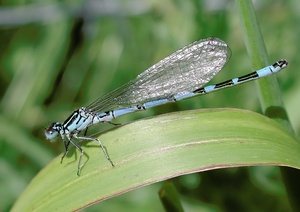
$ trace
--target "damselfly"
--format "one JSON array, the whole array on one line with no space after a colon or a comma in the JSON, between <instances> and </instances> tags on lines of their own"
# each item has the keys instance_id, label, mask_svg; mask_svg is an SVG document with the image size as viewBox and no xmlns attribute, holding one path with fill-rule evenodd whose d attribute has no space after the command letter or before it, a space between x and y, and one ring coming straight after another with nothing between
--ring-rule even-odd
<instances>
[{"instance_id":1,"label":"damselfly","mask_svg":"<svg viewBox=\"0 0 300 212\"><path fill-rule=\"evenodd\" d=\"M232 53L225 42L218 38L208 38L200 40L186 46L163 59L140 74L133 80L124 85L101 97L86 107L82 107L72 113L68 119L62 123L60 122L54 122L46 129L45 134L47 138L51 140L60 135L63 141L66 150L61 160L65 157L69 150L69 144L72 144L81 152L78 164L77 175L80 173L83 151L80 145L73 139L86 140L97 140L102 150L113 167L114 165L101 142L98 138L83 135L79 136L80 131L85 131L92 125L102 122L110 123L114 118L133 112L143 110L159 105L209 93L217 90L236 85L270 75L278 72L289 64L286 60L280 60L271 65L254 72L216 84L203 87L226 65Z\"/></svg>"}]
</instances>

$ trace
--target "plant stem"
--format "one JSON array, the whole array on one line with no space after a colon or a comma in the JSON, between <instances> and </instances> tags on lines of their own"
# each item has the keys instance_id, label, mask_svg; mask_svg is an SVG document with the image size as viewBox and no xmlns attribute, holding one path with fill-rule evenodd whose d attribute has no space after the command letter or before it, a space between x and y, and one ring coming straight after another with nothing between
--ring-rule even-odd
<instances>
[{"instance_id":1,"label":"plant stem","mask_svg":"<svg viewBox=\"0 0 300 212\"><path fill-rule=\"evenodd\" d=\"M252 65L254 69L257 69L270 64L268 56L261 32L259 26L251 0L236 0L241 18L241 24L243 28L244 38L246 45L248 53L252 61ZM258 81L258 85L260 96L260 101L262 109L265 115L277 121L285 127L290 133L294 135L294 131L289 121L280 93L280 90L276 78L273 76ZM299 186L294 186L299 184L297 179L300 179L300 173L298 170L284 167L282 167L281 170L291 205L295 211L300 211L300 204L296 198L300 196L299 192L300 190Z\"/></svg>"}]
</instances>

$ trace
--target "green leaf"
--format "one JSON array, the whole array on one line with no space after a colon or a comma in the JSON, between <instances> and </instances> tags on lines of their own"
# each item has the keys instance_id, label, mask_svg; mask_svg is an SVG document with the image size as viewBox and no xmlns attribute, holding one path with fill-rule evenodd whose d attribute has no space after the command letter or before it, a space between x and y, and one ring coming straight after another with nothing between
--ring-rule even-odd
<instances>
[{"instance_id":1,"label":"green leaf","mask_svg":"<svg viewBox=\"0 0 300 212\"><path fill-rule=\"evenodd\" d=\"M76 176L78 152L70 151L69 156L60 164L61 155L56 158L35 177L13 207L13 211L45 210L50 211L58 210L65 211L77 210L140 187L182 175L214 169L243 166L262 165L288 166L300 169L300 146L293 137L281 126L276 122L266 117L256 113L242 110L230 109L210 109L206 110L197 110L168 114L131 123L102 134L99 138L106 147L109 154L116 167L111 167L96 142L81 143L86 153L84 158L85 163L80 176Z\"/></svg>"}]
</instances>

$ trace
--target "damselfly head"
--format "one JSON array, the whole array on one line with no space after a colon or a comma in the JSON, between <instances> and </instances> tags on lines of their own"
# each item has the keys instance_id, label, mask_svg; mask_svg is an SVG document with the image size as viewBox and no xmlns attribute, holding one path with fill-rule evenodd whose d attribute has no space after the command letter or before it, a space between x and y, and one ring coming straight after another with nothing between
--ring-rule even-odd
<instances>
[{"instance_id":1,"label":"damselfly head","mask_svg":"<svg viewBox=\"0 0 300 212\"><path fill-rule=\"evenodd\" d=\"M46 138L50 140L52 140L58 136L60 129L61 131L62 125L60 122L55 122L53 123L48 127L50 128L46 128L45 133Z\"/></svg>"}]
</instances>

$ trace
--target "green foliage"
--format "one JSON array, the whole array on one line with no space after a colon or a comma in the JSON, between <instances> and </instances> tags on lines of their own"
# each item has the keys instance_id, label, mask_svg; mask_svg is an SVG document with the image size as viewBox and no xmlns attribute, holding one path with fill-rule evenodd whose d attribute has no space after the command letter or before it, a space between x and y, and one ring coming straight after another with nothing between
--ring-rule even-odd
<instances>
[{"instance_id":1,"label":"green foliage","mask_svg":"<svg viewBox=\"0 0 300 212\"><path fill-rule=\"evenodd\" d=\"M77 162L73 152L69 155L73 155L60 164L60 157L56 158L36 176L22 195L12 210L19 211L23 209L27 211L37 210L42 211L46 210L53 211L58 208L62 211L73 211L78 209L149 184L183 175L202 171L222 168L259 165L279 165L300 168L300 146L289 133L273 120L256 113L233 109L207 109L168 114L145 120L137 121L101 135L99 139L107 142L106 147L116 167L112 167L103 155L97 142L83 143L84 149L89 154L84 158L86 163L82 170L80 178L77 174Z\"/></svg>"},{"instance_id":2,"label":"green foliage","mask_svg":"<svg viewBox=\"0 0 300 212\"><path fill-rule=\"evenodd\" d=\"M63 152L62 142L51 143L46 140L43 134L43 127L54 121L62 121L75 109L92 101L96 98L127 82L149 66L181 47L196 40L210 36L216 36L226 41L231 48L233 53L230 61L223 71L212 81L217 82L252 71L250 67L260 68L267 61L263 55L262 63L257 63L262 56L252 59L263 50L253 50L247 55L245 42L250 49L249 39L265 45L270 63L282 58L289 60L289 67L275 77L279 80L280 91L276 89L267 81L267 86L260 86L259 94L256 93L253 83L217 92L209 95L159 107L154 109L121 117L116 122L121 123L169 112L190 109L228 107L247 109L253 111L267 113L266 108L269 104L263 103L260 110L257 96L274 96L284 100L285 109L298 136L300 127L299 109L299 75L296 68L300 63L296 58L299 53L299 26L298 1L271 0L256 2L256 16L260 27L263 40L258 40L250 36L244 40L241 32L252 27L253 20L239 22L239 7L233 2L221 1L214 5L208 3L214 1L157 1L116 1L117 6L109 2L92 5L97 1L81 1L63 2L48 1L47 6L33 1L4 1L1 6L13 6L0 11L1 41L0 50L0 165L0 195L0 210L5 211L9 209L34 177L42 168L49 164L37 177L53 168L56 172L49 173L48 178L54 174L57 184L68 186L77 181L84 183L85 173L105 169L107 173L116 172L123 167L111 168L98 148L85 148L89 159L86 163L81 177L76 178L76 153L70 155L63 164L59 164L60 156L49 163L51 159ZM263 210L288 210L288 200L279 170L275 167L245 168L217 170L184 176L173 180L184 208L189 211L201 209L206 210L243 210L247 208ZM155 184L102 202L89 209L116 210L134 208L139 211L155 206L149 210L162 210L158 197L159 186ZM114 159L123 157L122 149L131 149L123 143L116 143L104 136L129 135L124 130L133 125L127 125L100 136L109 153L114 155ZM132 146L138 151L151 144L150 139L158 139L160 135L153 135L148 139L136 124L131 130L145 138ZM244 123L249 125L249 129L231 132L241 134L248 134L251 138L258 133L241 117L240 124ZM91 129L96 133L112 126L100 125ZM218 117L211 117L199 123L205 126L213 119L218 124ZM77 188L78 196L74 197L76 201L87 195ZM299 162L291 154L292 162L286 155L286 164ZM106 177L110 181L110 176L100 173L95 179ZM275 139L271 138L270 151L276 144ZM139 122L151 126L151 119ZM282 124L291 132L290 122ZM66 197L69 193L53 193L56 195ZM105 189L114 188L115 184L111 182ZM224 126L232 121L229 115ZM228 136L224 130L220 138ZM286 147L282 144L277 153ZM170 163L167 167L171 169L174 166ZM148 158L142 158L146 164ZM273 165L285 165L278 162ZM232 149L232 154L239 152ZM257 200L264 203L257 205ZM295 144L294 150L300 147ZM166 140L160 140L164 145ZM213 133L213 126L209 132ZM96 144L91 142L87 146ZM65 180L71 180L69 184Z\"/></svg>"}]
</instances>

